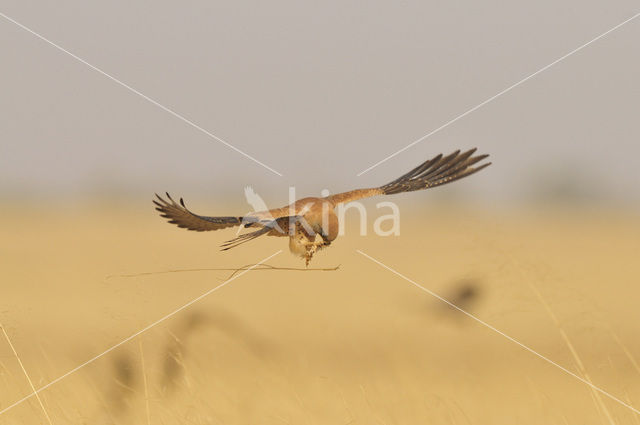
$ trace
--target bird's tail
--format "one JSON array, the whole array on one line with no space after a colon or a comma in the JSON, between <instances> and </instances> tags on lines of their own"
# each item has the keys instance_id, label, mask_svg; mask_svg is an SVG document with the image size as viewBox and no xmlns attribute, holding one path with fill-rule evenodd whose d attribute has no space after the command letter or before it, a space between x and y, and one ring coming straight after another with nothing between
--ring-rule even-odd
<instances>
[{"instance_id":1,"label":"bird's tail","mask_svg":"<svg viewBox=\"0 0 640 425\"><path fill-rule=\"evenodd\" d=\"M473 167L476 164L490 155L474 155L476 148L462 153L458 150L447 156L439 155L421 164L409 172L395 180L378 188L386 195L425 189L449 183L458 180L475 173L490 165L490 162Z\"/></svg>"}]
</instances>

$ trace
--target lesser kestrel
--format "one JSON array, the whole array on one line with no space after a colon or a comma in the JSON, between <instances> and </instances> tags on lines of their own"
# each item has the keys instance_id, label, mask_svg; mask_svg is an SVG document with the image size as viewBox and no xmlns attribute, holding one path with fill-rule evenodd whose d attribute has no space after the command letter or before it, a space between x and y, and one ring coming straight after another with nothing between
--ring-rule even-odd
<instances>
[{"instance_id":1,"label":"lesser kestrel","mask_svg":"<svg viewBox=\"0 0 640 425\"><path fill-rule=\"evenodd\" d=\"M289 237L289 247L291 252L304 258L308 265L315 252L330 245L338 237L338 219L335 208L340 204L378 195L389 195L431 188L455 181L475 173L492 163L477 164L489 155L474 155L476 148L462 153L458 150L447 156L439 155L423 163L404 175L380 187L354 190L324 197L310 197L301 199L287 206L269 210L254 212L244 216L201 216L193 213L187 209L182 198L176 203L167 192L168 201L157 195L157 199L153 201L161 215L179 227L195 231L207 231L239 226L258 229L252 232L241 235L224 243L222 249L227 250L263 235Z\"/></svg>"}]
</instances>

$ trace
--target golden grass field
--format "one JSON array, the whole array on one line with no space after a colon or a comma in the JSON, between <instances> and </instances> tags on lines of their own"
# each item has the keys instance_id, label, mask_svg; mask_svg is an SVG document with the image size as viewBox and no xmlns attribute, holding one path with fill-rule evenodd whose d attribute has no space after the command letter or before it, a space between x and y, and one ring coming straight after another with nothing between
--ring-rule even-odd
<instances>
[{"instance_id":1,"label":"golden grass field","mask_svg":"<svg viewBox=\"0 0 640 425\"><path fill-rule=\"evenodd\" d=\"M576 210L490 212L467 207L444 207L436 209L413 208L413 215L402 216L401 237L358 236L356 223L326 251L315 256L312 267L342 266L336 271L250 271L161 323L40 392L41 400L53 424L593 424L640 424L639 415L442 302L356 252L358 248L421 285L455 302L486 322L628 404L640 410L640 216L625 211L580 212ZM196 268L231 268L255 263L282 249L267 264L284 267L303 267L302 261L288 253L286 240L266 237L228 252L219 252L218 245L235 234L233 230L210 233L188 232L165 223L149 205L148 209L71 207L44 212L28 205L1 209L1 322L37 389L226 280L230 271L183 272L126 278L106 276L141 272ZM0 411L32 391L6 339L0 336ZM33 397L1 414L0 424L48 424L38 400Z\"/></svg>"}]
</instances>

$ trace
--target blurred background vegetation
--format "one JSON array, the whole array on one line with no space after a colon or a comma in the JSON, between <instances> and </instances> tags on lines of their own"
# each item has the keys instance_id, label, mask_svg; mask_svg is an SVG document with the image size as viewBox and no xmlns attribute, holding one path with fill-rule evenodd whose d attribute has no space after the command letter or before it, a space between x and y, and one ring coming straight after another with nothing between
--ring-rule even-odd
<instances>
[{"instance_id":1,"label":"blurred background vegetation","mask_svg":"<svg viewBox=\"0 0 640 425\"><path fill-rule=\"evenodd\" d=\"M7 0L1 11L283 174L278 176L0 17L0 322L38 389L229 278L228 271L190 272L122 278L117 275L191 268L232 268L254 263L282 249L268 264L285 267L303 266L282 240L267 238L222 254L217 248L233 231L199 234L168 226L151 207L153 192L183 195L195 212L212 215L240 215L250 211L242 191L249 184L271 207L286 204L290 185L299 197L381 185L437 153L473 147L490 154L494 165L468 179L430 191L394 196L401 211L401 236L382 238L371 233L378 199L368 200L369 236L359 236L356 213L347 213L346 234L314 259L314 267L342 266L335 272L252 271L39 393L53 423L441 424L528 423L637 424L640 406L640 318L637 305L640 276L640 149L637 119L640 103L639 22L631 22L358 178L358 173L638 12L636 2L543 1L525 5L505 2L299 3L216 2L88 3L77 0L47 4ZM7 340L0 340L0 424L48 423L35 396L5 411L32 391ZM614 401L362 256L359 249L618 398Z\"/></svg>"}]
</instances>

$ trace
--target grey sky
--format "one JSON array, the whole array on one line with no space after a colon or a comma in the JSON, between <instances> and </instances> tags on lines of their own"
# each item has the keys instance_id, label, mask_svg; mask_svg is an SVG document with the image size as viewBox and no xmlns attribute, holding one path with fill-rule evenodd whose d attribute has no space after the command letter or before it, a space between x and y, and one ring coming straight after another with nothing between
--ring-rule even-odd
<instances>
[{"instance_id":1,"label":"grey sky","mask_svg":"<svg viewBox=\"0 0 640 425\"><path fill-rule=\"evenodd\" d=\"M0 17L0 129L0 193L79 195L105 189L143 195L155 191L225 197L250 184L259 192L286 198L288 185L296 185L300 194L317 194L325 187L333 191L383 184L436 153L475 146L492 155L494 165L458 188L471 196L491 200L520 200L534 193L534 184L568 180L613 198L640 200L640 130L638 126L640 107L640 18L625 26L359 178L357 173L640 11L637 1L451 2L228 2L208 1L100 2L68 1L51 3L1 0L0 11L168 107L284 174L278 177Z\"/></svg>"}]
</instances>

